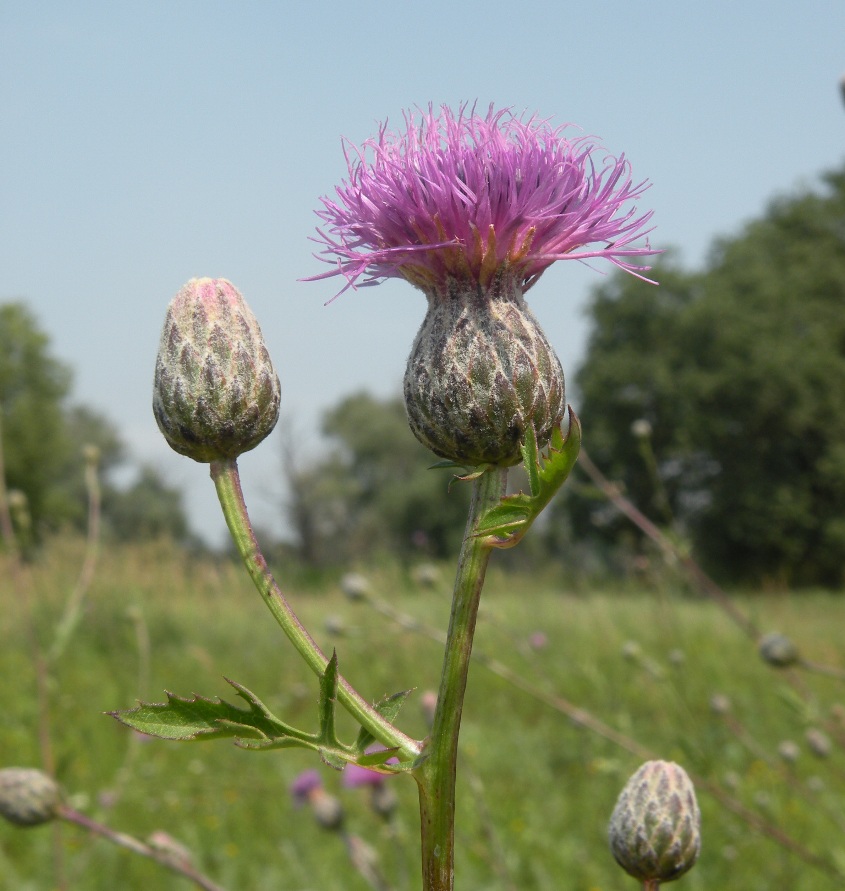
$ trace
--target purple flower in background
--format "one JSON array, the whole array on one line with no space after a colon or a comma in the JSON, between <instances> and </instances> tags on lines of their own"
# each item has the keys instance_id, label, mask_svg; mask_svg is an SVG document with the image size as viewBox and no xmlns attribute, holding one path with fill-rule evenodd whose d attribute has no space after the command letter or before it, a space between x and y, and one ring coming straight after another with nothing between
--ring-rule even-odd
<instances>
[{"instance_id":1,"label":"purple flower in background","mask_svg":"<svg viewBox=\"0 0 845 891\"><path fill-rule=\"evenodd\" d=\"M343 773L343 786L347 788L358 788L368 786L381 786L389 775L349 762L345 767ZM376 744L367 748L366 753L371 753L385 750L384 746ZM396 764L399 760L395 757L387 759L386 764Z\"/></svg>"},{"instance_id":2,"label":"purple flower in background","mask_svg":"<svg viewBox=\"0 0 845 891\"><path fill-rule=\"evenodd\" d=\"M366 140L361 147L345 145L349 179L336 189L336 201L324 196L318 215L326 224L315 241L324 246L321 258L334 267L316 278L343 275L348 286L376 284L387 277L403 277L424 290L449 278L473 281L486 288L502 268L509 269L524 293L555 260L603 258L637 275L650 267L634 265L631 258L656 254L647 243L632 245L646 234L651 212L638 215L634 204L649 184L632 182L628 161L608 155L590 137L564 137L564 129L534 116L525 120L506 109L495 111L492 105L484 116L464 104L456 114L448 108L405 114L405 132L393 133L383 124L377 137Z\"/></svg>"},{"instance_id":3,"label":"purple flower in background","mask_svg":"<svg viewBox=\"0 0 845 891\"><path fill-rule=\"evenodd\" d=\"M306 770L298 774L290 785L290 793L296 805L301 806L309 800L309 796L316 790L322 788L322 780L318 771L313 769Z\"/></svg>"}]
</instances>

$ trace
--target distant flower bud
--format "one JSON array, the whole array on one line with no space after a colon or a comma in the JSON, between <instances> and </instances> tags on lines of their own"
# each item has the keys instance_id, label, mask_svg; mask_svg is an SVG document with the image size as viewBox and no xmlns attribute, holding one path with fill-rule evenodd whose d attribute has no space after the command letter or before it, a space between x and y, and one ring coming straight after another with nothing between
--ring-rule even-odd
<instances>
[{"instance_id":1,"label":"distant flower bud","mask_svg":"<svg viewBox=\"0 0 845 891\"><path fill-rule=\"evenodd\" d=\"M101 457L101 450L97 445L89 443L83 446L82 453L86 464L94 466L99 464Z\"/></svg>"},{"instance_id":2,"label":"distant flower bud","mask_svg":"<svg viewBox=\"0 0 845 891\"><path fill-rule=\"evenodd\" d=\"M676 879L693 867L700 853L700 814L693 786L686 772L678 764L662 761L650 761L643 764L628 782L620 795L610 820L609 837L611 850L618 863L632 876L642 881L657 881L666 882Z\"/></svg>"},{"instance_id":3,"label":"distant flower bud","mask_svg":"<svg viewBox=\"0 0 845 891\"><path fill-rule=\"evenodd\" d=\"M344 814L341 802L321 788L310 795L310 802L313 814L318 825L327 830L337 830L341 828L344 820Z\"/></svg>"},{"instance_id":4,"label":"distant flower bud","mask_svg":"<svg viewBox=\"0 0 845 891\"><path fill-rule=\"evenodd\" d=\"M809 748L813 754L820 758L826 758L830 755L832 747L830 739L824 732L816 728L811 728L806 731L805 739Z\"/></svg>"},{"instance_id":5,"label":"distant flower bud","mask_svg":"<svg viewBox=\"0 0 845 891\"><path fill-rule=\"evenodd\" d=\"M778 753L782 760L790 764L795 763L800 755L800 748L793 740L784 740L778 744Z\"/></svg>"},{"instance_id":6,"label":"distant flower bud","mask_svg":"<svg viewBox=\"0 0 845 891\"><path fill-rule=\"evenodd\" d=\"M714 694L710 700L710 708L713 714L720 716L726 715L730 713L732 706L730 699L726 696L722 694Z\"/></svg>"},{"instance_id":7,"label":"distant flower bud","mask_svg":"<svg viewBox=\"0 0 845 891\"><path fill-rule=\"evenodd\" d=\"M652 424L646 419L640 418L631 423L631 432L636 438L643 439L650 437L652 433Z\"/></svg>"},{"instance_id":8,"label":"distant flower bud","mask_svg":"<svg viewBox=\"0 0 845 891\"><path fill-rule=\"evenodd\" d=\"M374 812L387 820L395 811L399 804L399 800L392 786L386 784L382 784L372 787L371 792L370 804Z\"/></svg>"},{"instance_id":9,"label":"distant flower bud","mask_svg":"<svg viewBox=\"0 0 845 891\"><path fill-rule=\"evenodd\" d=\"M438 695L436 691L432 690L423 691L420 704L427 728L431 729L433 725L438 699Z\"/></svg>"},{"instance_id":10,"label":"distant flower bud","mask_svg":"<svg viewBox=\"0 0 845 891\"><path fill-rule=\"evenodd\" d=\"M153 407L158 426L173 450L202 463L233 458L256 447L274 428L279 414L280 384L255 317L236 288L225 279L202 278L189 281L172 300L168 308L156 362Z\"/></svg>"},{"instance_id":11,"label":"distant flower bud","mask_svg":"<svg viewBox=\"0 0 845 891\"><path fill-rule=\"evenodd\" d=\"M760 655L764 661L775 667L788 667L795 664L799 661L799 654L797 648L790 638L780 633L770 633L761 638L758 645Z\"/></svg>"},{"instance_id":12,"label":"distant flower bud","mask_svg":"<svg viewBox=\"0 0 845 891\"><path fill-rule=\"evenodd\" d=\"M0 815L15 825L22 827L30 827L39 825L54 819L57 814L61 796L58 784L44 772L36 769L18 768L7 768L0 770Z\"/></svg>"},{"instance_id":13,"label":"distant flower bud","mask_svg":"<svg viewBox=\"0 0 845 891\"><path fill-rule=\"evenodd\" d=\"M370 592L370 584L366 577L358 573L347 573L341 578L340 583L341 589L347 598L351 600L359 600L365 598Z\"/></svg>"},{"instance_id":14,"label":"distant flower bud","mask_svg":"<svg viewBox=\"0 0 845 891\"><path fill-rule=\"evenodd\" d=\"M404 396L411 429L420 441L439 456L467 466L486 464L509 466L521 460L520 443L531 425L541 446L547 442L554 428L561 426L566 406L563 372L559 360L523 299L522 289L513 278L501 274L485 293L474 283L451 278L442 286L427 290L429 310L413 346L404 378Z\"/></svg>"}]
</instances>

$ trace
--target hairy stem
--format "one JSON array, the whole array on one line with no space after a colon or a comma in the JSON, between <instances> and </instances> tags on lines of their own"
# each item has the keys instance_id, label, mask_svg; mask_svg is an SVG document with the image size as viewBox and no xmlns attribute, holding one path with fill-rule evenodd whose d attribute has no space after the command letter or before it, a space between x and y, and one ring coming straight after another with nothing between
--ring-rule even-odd
<instances>
[{"instance_id":1,"label":"hairy stem","mask_svg":"<svg viewBox=\"0 0 845 891\"><path fill-rule=\"evenodd\" d=\"M458 567L436 710L430 737L415 770L420 802L423 884L425 891L452 891L454 879L454 819L457 753L461 716L480 597L491 550L490 545L474 535L479 518L503 496L507 477L507 469L495 468L484 473L475 480L473 496Z\"/></svg>"}]
</instances>

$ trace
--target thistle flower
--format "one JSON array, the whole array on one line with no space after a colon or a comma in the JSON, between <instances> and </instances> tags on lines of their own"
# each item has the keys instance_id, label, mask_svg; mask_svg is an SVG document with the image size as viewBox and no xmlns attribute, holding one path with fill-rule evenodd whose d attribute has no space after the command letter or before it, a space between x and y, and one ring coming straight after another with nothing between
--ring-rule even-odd
<instances>
[{"instance_id":1,"label":"thistle flower","mask_svg":"<svg viewBox=\"0 0 845 891\"><path fill-rule=\"evenodd\" d=\"M633 246L645 233L650 213L639 215L632 205L647 186L633 183L625 157L607 157L587 138L569 138L546 120L519 118L506 109L480 115L463 105L456 114L446 107L415 116L407 112L404 133L391 133L386 126L359 148L346 146L348 178L316 213L326 225L314 240L323 246L320 258L333 267L314 279L343 275L347 287L373 285L389 277L402 277L426 293L429 309L409 357L404 389L410 425L418 439L442 457L467 465L509 465L519 461L519 444L530 424L542 446L562 420L566 404L563 373L558 359L524 301L524 294L551 264L562 259L603 258L637 275L647 270L632 259L657 253L647 245Z\"/></svg>"}]
</instances>

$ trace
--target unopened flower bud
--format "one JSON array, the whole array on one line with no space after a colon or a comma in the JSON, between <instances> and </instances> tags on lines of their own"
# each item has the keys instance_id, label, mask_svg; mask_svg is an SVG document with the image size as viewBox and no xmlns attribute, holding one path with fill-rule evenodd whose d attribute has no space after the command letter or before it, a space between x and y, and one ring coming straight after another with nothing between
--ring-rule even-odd
<instances>
[{"instance_id":1,"label":"unopened flower bud","mask_svg":"<svg viewBox=\"0 0 845 891\"><path fill-rule=\"evenodd\" d=\"M344 814L342 805L339 799L320 788L312 793L309 799L314 817L319 826L327 830L337 830L341 828L344 820Z\"/></svg>"},{"instance_id":2,"label":"unopened flower bud","mask_svg":"<svg viewBox=\"0 0 845 891\"><path fill-rule=\"evenodd\" d=\"M710 701L710 708L713 714L719 716L723 716L730 713L732 706L730 699L723 694L712 694Z\"/></svg>"},{"instance_id":3,"label":"unopened flower bud","mask_svg":"<svg viewBox=\"0 0 845 891\"><path fill-rule=\"evenodd\" d=\"M351 572L345 574L340 581L340 586L345 596L351 600L361 600L368 596L370 592L370 583L366 577L358 573Z\"/></svg>"},{"instance_id":4,"label":"unopened flower bud","mask_svg":"<svg viewBox=\"0 0 845 891\"><path fill-rule=\"evenodd\" d=\"M758 645L760 655L764 661L775 667L781 668L793 665L799 661L799 653L797 648L790 638L780 633L770 633L761 638Z\"/></svg>"},{"instance_id":5,"label":"unopened flower bud","mask_svg":"<svg viewBox=\"0 0 845 891\"><path fill-rule=\"evenodd\" d=\"M642 881L668 882L679 877L692 868L700 852L700 813L692 783L683 768L671 762L649 761L642 765L626 784L616 804L609 825L609 838L611 850L618 863L632 876Z\"/></svg>"},{"instance_id":6,"label":"unopened flower bud","mask_svg":"<svg viewBox=\"0 0 845 891\"><path fill-rule=\"evenodd\" d=\"M54 819L57 813L61 798L59 786L53 779L41 770L15 767L0 770L0 815L15 825L22 827L30 827L39 825Z\"/></svg>"},{"instance_id":7,"label":"unopened flower bud","mask_svg":"<svg viewBox=\"0 0 845 891\"><path fill-rule=\"evenodd\" d=\"M641 418L631 423L631 431L634 436L639 439L646 439L652 435L652 425L647 419Z\"/></svg>"},{"instance_id":8,"label":"unopened flower bud","mask_svg":"<svg viewBox=\"0 0 845 891\"><path fill-rule=\"evenodd\" d=\"M469 467L485 464L509 466L521 460L520 443L531 425L541 446L547 443L553 430L561 425L566 407L564 377L559 360L527 306L517 281L502 273L486 292L470 281L450 277L443 286L432 286L427 292L430 307L413 346L404 378L404 396L411 429L421 442L439 456Z\"/></svg>"},{"instance_id":9,"label":"unopened flower bud","mask_svg":"<svg viewBox=\"0 0 845 891\"><path fill-rule=\"evenodd\" d=\"M830 738L822 731L817 728L811 728L806 731L805 739L809 748L813 754L820 758L827 758L831 753L832 746Z\"/></svg>"},{"instance_id":10,"label":"unopened flower bud","mask_svg":"<svg viewBox=\"0 0 845 891\"><path fill-rule=\"evenodd\" d=\"M784 740L779 743L777 751L782 760L790 764L796 763L800 755L800 748L793 740Z\"/></svg>"},{"instance_id":11,"label":"unopened flower bud","mask_svg":"<svg viewBox=\"0 0 845 891\"><path fill-rule=\"evenodd\" d=\"M255 317L236 288L225 279L202 278L189 281L172 300L168 308L156 362L153 407L158 426L173 449L201 463L234 458L258 445L274 428L279 415L280 384Z\"/></svg>"},{"instance_id":12,"label":"unopened flower bud","mask_svg":"<svg viewBox=\"0 0 845 891\"><path fill-rule=\"evenodd\" d=\"M395 811L399 804L399 800L397 795L392 786L383 783L378 785L374 785L371 790L370 804L374 812L387 820Z\"/></svg>"}]
</instances>

